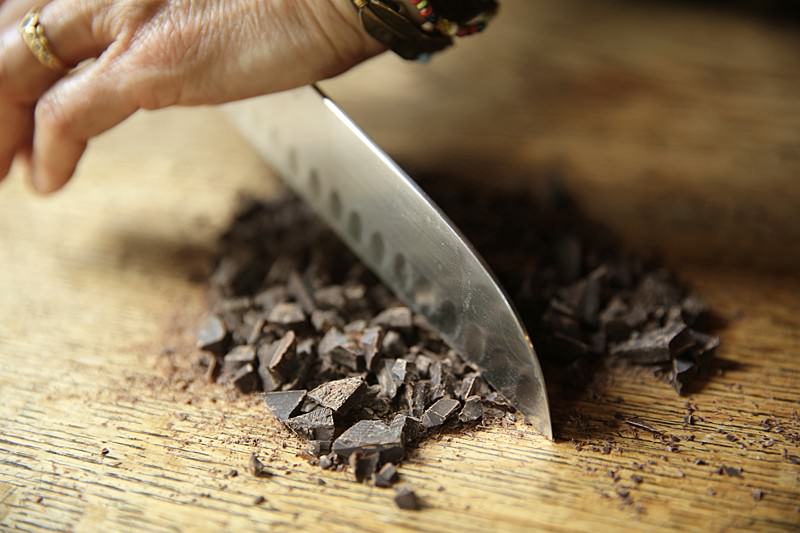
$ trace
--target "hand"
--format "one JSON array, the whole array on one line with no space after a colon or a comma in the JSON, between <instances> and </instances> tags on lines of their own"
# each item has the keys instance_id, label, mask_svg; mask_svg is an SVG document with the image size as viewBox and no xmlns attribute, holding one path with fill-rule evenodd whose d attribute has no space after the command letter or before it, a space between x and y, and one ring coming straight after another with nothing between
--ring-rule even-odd
<instances>
[{"instance_id":1,"label":"hand","mask_svg":"<svg viewBox=\"0 0 800 533\"><path fill-rule=\"evenodd\" d=\"M54 52L68 66L81 65L64 75L43 67L23 42L16 25L32 7L41 5L43 0L0 0L0 181L6 176L15 157L28 164L35 189L43 193L58 190L70 179L90 139L116 125L140 109L158 109L173 105L197 105L222 103L292 88L330 77L381 51L381 45L369 37L360 27L350 0L51 0L41 10L40 20Z\"/></svg>"}]
</instances>

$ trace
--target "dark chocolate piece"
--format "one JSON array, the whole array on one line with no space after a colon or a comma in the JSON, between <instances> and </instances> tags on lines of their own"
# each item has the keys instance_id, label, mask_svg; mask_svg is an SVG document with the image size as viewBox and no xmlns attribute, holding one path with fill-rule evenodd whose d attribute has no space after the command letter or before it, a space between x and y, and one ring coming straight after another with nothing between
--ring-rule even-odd
<instances>
[{"instance_id":1,"label":"dark chocolate piece","mask_svg":"<svg viewBox=\"0 0 800 533\"><path fill-rule=\"evenodd\" d=\"M282 421L286 421L297 413L306 395L306 390L291 390L293 391L275 392L269 392L265 394L264 399L267 406L278 420Z\"/></svg>"},{"instance_id":2,"label":"dark chocolate piece","mask_svg":"<svg viewBox=\"0 0 800 533\"><path fill-rule=\"evenodd\" d=\"M458 418L460 422L465 423L473 422L479 419L483 416L483 407L479 396L471 396L466 399L463 407L459 413Z\"/></svg>"},{"instance_id":3,"label":"dark chocolate piece","mask_svg":"<svg viewBox=\"0 0 800 533\"><path fill-rule=\"evenodd\" d=\"M328 441L334 438L335 428L332 410L326 407L319 407L309 412L289 419L285 422L288 427L297 433L302 435L311 440Z\"/></svg>"},{"instance_id":4,"label":"dark chocolate piece","mask_svg":"<svg viewBox=\"0 0 800 533\"><path fill-rule=\"evenodd\" d=\"M265 466L260 460L254 452L250 457L248 463L248 470L250 474L256 477L271 477L272 473L267 470Z\"/></svg>"},{"instance_id":5,"label":"dark chocolate piece","mask_svg":"<svg viewBox=\"0 0 800 533\"><path fill-rule=\"evenodd\" d=\"M379 461L379 453L372 451L368 452L356 451L348 457L348 463L354 475L356 481L360 483L370 480L377 468Z\"/></svg>"},{"instance_id":6,"label":"dark chocolate piece","mask_svg":"<svg viewBox=\"0 0 800 533\"><path fill-rule=\"evenodd\" d=\"M382 336L382 331L380 327L369 327L364 329L360 337L359 342L362 348L364 355L365 363L367 370L374 370L376 361L381 348Z\"/></svg>"},{"instance_id":7,"label":"dark chocolate piece","mask_svg":"<svg viewBox=\"0 0 800 533\"><path fill-rule=\"evenodd\" d=\"M199 349L211 352L221 356L224 352L228 335L227 329L224 322L217 315L209 315L201 329L199 331L197 337L197 346Z\"/></svg>"},{"instance_id":8,"label":"dark chocolate piece","mask_svg":"<svg viewBox=\"0 0 800 533\"><path fill-rule=\"evenodd\" d=\"M429 429L440 426L456 413L460 405L460 401L450 398L442 398L435 403L428 409L426 410L421 419L421 423L425 428Z\"/></svg>"},{"instance_id":9,"label":"dark chocolate piece","mask_svg":"<svg viewBox=\"0 0 800 533\"><path fill-rule=\"evenodd\" d=\"M684 349L691 341L691 336L684 323L676 322L662 328L647 332L638 337L616 345L612 349L612 354L618 355L638 364L655 364L669 362L675 353Z\"/></svg>"},{"instance_id":10,"label":"dark chocolate piece","mask_svg":"<svg viewBox=\"0 0 800 533\"><path fill-rule=\"evenodd\" d=\"M379 471L375 472L373 476L373 483L375 486L384 488L391 487L397 479L397 466L390 462L388 462L382 466Z\"/></svg>"},{"instance_id":11,"label":"dark chocolate piece","mask_svg":"<svg viewBox=\"0 0 800 533\"><path fill-rule=\"evenodd\" d=\"M408 510L418 510L421 508L420 503L414 491L409 486L402 486L397 489L395 493L394 500L395 504L401 509Z\"/></svg>"},{"instance_id":12,"label":"dark chocolate piece","mask_svg":"<svg viewBox=\"0 0 800 533\"><path fill-rule=\"evenodd\" d=\"M278 303L269 313L268 318L268 322L272 324L277 324L287 326L297 325L303 323L306 317L301 307L295 303Z\"/></svg>"},{"instance_id":13,"label":"dark chocolate piece","mask_svg":"<svg viewBox=\"0 0 800 533\"><path fill-rule=\"evenodd\" d=\"M743 469L723 465L718 468L717 473L721 475L726 475L732 477L742 477Z\"/></svg>"},{"instance_id":14,"label":"dark chocolate piece","mask_svg":"<svg viewBox=\"0 0 800 533\"><path fill-rule=\"evenodd\" d=\"M405 444L416 441L423 431L420 419L402 414L397 414L395 416L390 424L391 431Z\"/></svg>"},{"instance_id":15,"label":"dark chocolate piece","mask_svg":"<svg viewBox=\"0 0 800 533\"><path fill-rule=\"evenodd\" d=\"M366 385L363 379L359 376L324 383L308 393L308 397L320 405L328 408L340 414L346 414L361 397L365 391Z\"/></svg>"},{"instance_id":16,"label":"dark chocolate piece","mask_svg":"<svg viewBox=\"0 0 800 533\"><path fill-rule=\"evenodd\" d=\"M412 327L412 315L409 308L402 306L390 308L381 312L372 319L372 324L384 327L388 329L407 330Z\"/></svg>"},{"instance_id":17,"label":"dark chocolate piece","mask_svg":"<svg viewBox=\"0 0 800 533\"><path fill-rule=\"evenodd\" d=\"M296 271L292 271L289 275L286 287L288 292L300 306L305 313L310 314L317 308L310 288L308 284Z\"/></svg>"},{"instance_id":18,"label":"dark chocolate piece","mask_svg":"<svg viewBox=\"0 0 800 533\"><path fill-rule=\"evenodd\" d=\"M380 455L381 462L389 461L396 462L401 461L404 455L404 448L401 436L384 423L378 420L361 420L348 429L334 441L332 450L341 457L348 457L355 452L374 452Z\"/></svg>"}]
</instances>

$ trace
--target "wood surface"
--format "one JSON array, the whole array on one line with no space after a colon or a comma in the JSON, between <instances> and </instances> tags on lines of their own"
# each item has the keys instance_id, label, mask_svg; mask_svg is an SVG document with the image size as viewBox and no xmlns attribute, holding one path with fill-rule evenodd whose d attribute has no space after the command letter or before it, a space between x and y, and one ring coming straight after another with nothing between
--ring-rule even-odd
<instances>
[{"instance_id":1,"label":"wood surface","mask_svg":"<svg viewBox=\"0 0 800 533\"><path fill-rule=\"evenodd\" d=\"M423 512L400 511L391 502L391 491L354 484L347 473L322 472L297 456L303 444L270 418L259 401L204 382L192 368L194 331L205 305L202 280L217 232L226 225L240 190L268 197L279 186L262 162L212 108L142 114L93 143L76 180L64 193L44 200L30 193L17 171L0 190L0 528L29 531L337 531L686 530L735 531L798 530L800 520L800 430L800 214L800 54L800 38L792 28L746 13L657 2L505 1L505 16L487 33L423 68L385 56L325 85L361 123L411 170L447 173L506 187L537 190L555 175L564 181L590 216L612 227L631 248L659 253L727 319L715 374L689 401L697 406L695 425L685 425L686 401L647 373L608 367L584 395L554 402L557 442L547 441L522 424L443 435L423 445L400 470L427 505ZM259 480L246 473L245 462L254 451L267 461L275 476ZM662 438L629 423L634 416L660 432L681 438L674 452ZM716 473L722 465L744 469L740 478Z\"/></svg>"}]
</instances>

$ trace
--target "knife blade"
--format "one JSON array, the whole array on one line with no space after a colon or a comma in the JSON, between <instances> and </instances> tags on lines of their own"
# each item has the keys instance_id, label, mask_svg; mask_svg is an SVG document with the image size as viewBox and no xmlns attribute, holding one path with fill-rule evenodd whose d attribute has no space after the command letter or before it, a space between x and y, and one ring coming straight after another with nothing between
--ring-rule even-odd
<instances>
[{"instance_id":1,"label":"knife blade","mask_svg":"<svg viewBox=\"0 0 800 533\"><path fill-rule=\"evenodd\" d=\"M224 110L237 128L267 162L275 168L284 180L407 305L427 319L449 346L480 368L484 378L525 415L526 419L542 434L553 439L545 381L529 336L509 299L482 259L454 225L413 180L383 151L329 98L314 85L289 91L226 105Z\"/></svg>"}]
</instances>

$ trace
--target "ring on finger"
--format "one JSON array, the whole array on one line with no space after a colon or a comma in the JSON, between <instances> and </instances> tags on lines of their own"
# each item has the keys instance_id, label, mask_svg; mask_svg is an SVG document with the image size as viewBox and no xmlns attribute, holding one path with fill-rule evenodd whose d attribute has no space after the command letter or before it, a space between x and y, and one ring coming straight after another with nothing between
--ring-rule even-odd
<instances>
[{"instance_id":1,"label":"ring on finger","mask_svg":"<svg viewBox=\"0 0 800 533\"><path fill-rule=\"evenodd\" d=\"M33 54L42 65L54 71L63 72L67 70L66 66L58 57L51 48L50 42L45 34L44 28L39 19L39 8L34 8L29 11L20 23L19 28L20 33L25 43Z\"/></svg>"}]
</instances>

